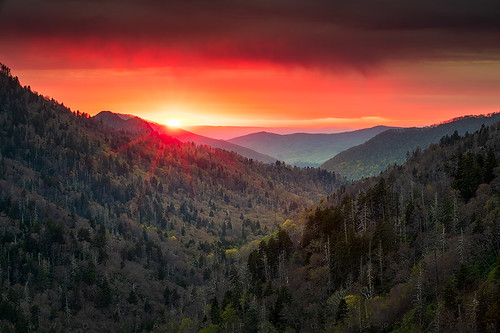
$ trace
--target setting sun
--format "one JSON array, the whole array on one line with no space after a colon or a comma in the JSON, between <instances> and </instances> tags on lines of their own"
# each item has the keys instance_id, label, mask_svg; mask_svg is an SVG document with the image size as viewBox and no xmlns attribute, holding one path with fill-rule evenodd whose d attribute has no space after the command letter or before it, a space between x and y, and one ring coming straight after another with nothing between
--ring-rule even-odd
<instances>
[{"instance_id":1,"label":"setting sun","mask_svg":"<svg viewBox=\"0 0 500 333\"><path fill-rule=\"evenodd\" d=\"M166 126L173 127L179 127L180 125L180 120L176 119L170 119L168 120L167 120L166 124L168 125Z\"/></svg>"}]
</instances>

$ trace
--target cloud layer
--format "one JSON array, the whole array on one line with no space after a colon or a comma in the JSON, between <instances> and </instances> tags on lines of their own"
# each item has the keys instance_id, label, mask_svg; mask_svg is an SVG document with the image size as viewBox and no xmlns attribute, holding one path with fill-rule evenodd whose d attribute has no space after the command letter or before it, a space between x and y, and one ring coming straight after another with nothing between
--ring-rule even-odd
<instances>
[{"instance_id":1,"label":"cloud layer","mask_svg":"<svg viewBox=\"0 0 500 333\"><path fill-rule=\"evenodd\" d=\"M217 62L264 62L283 65L338 69L353 68L364 70L392 61L445 60L498 60L500 56L500 2L496 0L442 0L438 1L378 0L353 1L339 0L190 0L161 1L117 0L4 0L0 5L0 43L9 48L11 56L17 48L27 52L50 49L64 53L66 58L84 62L91 66L109 66L111 61L119 66L161 66L184 63Z\"/></svg>"}]
</instances>

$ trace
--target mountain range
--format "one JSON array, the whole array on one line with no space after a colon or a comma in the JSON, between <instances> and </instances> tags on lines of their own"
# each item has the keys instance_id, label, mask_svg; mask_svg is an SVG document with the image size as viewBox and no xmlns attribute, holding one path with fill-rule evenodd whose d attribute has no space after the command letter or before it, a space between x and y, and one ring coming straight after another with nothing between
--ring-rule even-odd
<instances>
[{"instance_id":1,"label":"mountain range","mask_svg":"<svg viewBox=\"0 0 500 333\"><path fill-rule=\"evenodd\" d=\"M324 134L319 134L299 133L282 135L268 132L262 132L254 133L227 140L231 143L246 147L264 154L273 156L290 164L300 166L318 166L330 158L343 151L349 148L360 144L368 140L378 134L392 128L384 126L377 126L375 127L342 133Z\"/></svg>"},{"instance_id":2,"label":"mountain range","mask_svg":"<svg viewBox=\"0 0 500 333\"><path fill-rule=\"evenodd\" d=\"M428 147L431 143L438 143L441 138L446 135L451 136L456 131L458 135L464 135L479 130L483 125L488 126L493 124L500 120L500 113L493 113L493 114L477 116L466 116L453 119L444 123L432 126L420 128L411 128L391 129L377 135L362 144L352 147L341 152L322 164L321 167L328 170L334 170L348 179L354 180L375 175L386 169L389 166L395 164L402 164L410 154L414 152L417 148L424 149Z\"/></svg>"},{"instance_id":3,"label":"mountain range","mask_svg":"<svg viewBox=\"0 0 500 333\"><path fill-rule=\"evenodd\" d=\"M425 148L432 143L437 143L444 135L451 135L456 131L458 136L476 131L483 125L491 125L500 119L500 113L476 116L465 116L447 121L440 124L418 128L395 128L380 126L354 131L329 134L321 134L299 133L283 135L261 131L227 140L219 140L200 135L178 128L173 128L144 120L138 117L103 111L93 117L105 125L119 130L123 130L134 133L140 132L147 133L154 131L174 137L183 142L191 142L232 151L251 159L268 163L273 163L277 160L282 160L290 164L301 167L318 167L335 172L350 180L356 180L378 174L390 165L395 164L402 164L413 151Z\"/></svg>"}]
</instances>

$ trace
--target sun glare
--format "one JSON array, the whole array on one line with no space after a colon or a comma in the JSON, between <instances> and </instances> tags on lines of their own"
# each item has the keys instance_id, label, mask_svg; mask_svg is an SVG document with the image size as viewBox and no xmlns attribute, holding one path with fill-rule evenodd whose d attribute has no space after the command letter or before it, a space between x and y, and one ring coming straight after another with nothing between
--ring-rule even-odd
<instances>
[{"instance_id":1,"label":"sun glare","mask_svg":"<svg viewBox=\"0 0 500 333\"><path fill-rule=\"evenodd\" d=\"M172 127L179 127L180 125L180 121L177 119L171 119L167 120L167 126Z\"/></svg>"}]
</instances>

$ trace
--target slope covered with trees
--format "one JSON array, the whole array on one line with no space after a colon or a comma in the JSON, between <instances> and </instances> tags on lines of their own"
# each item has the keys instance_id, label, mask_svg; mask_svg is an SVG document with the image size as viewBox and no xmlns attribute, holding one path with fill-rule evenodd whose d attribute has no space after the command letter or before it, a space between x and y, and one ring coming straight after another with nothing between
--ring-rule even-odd
<instances>
[{"instance_id":1,"label":"slope covered with trees","mask_svg":"<svg viewBox=\"0 0 500 333\"><path fill-rule=\"evenodd\" d=\"M20 86L4 65L0 75L0 238L0 327L5 331L75 331L248 332L423 331L496 332L500 327L500 167L500 123L483 127L475 134L445 136L425 150L415 150L403 166L393 166L380 175L343 187L332 173L323 170L294 168L280 162L271 165L259 163L225 151L183 143L156 132L135 135L106 128L94 120Z\"/></svg>"},{"instance_id":2,"label":"slope covered with trees","mask_svg":"<svg viewBox=\"0 0 500 333\"><path fill-rule=\"evenodd\" d=\"M377 175L384 170L390 165L397 164L402 164L410 154L418 148L423 149L427 148L431 143L438 143L441 138L446 135L452 135L456 130L459 135L464 135L468 132L471 133L479 130L482 125L491 125L500 120L500 113L497 113L484 116L467 116L451 120L445 123L428 127L420 128L392 129L379 134L364 143L341 152L322 164L321 167L338 173L350 180L358 180L362 178Z\"/></svg>"},{"instance_id":3,"label":"slope covered with trees","mask_svg":"<svg viewBox=\"0 0 500 333\"><path fill-rule=\"evenodd\" d=\"M500 122L464 137L456 135L446 136L423 152L419 150L412 154L405 165L392 167L377 177L372 177L346 187L342 187L316 207L305 212L302 223L295 220L295 232L290 228L292 244L281 245L278 252L268 250L276 247L276 242L263 242L250 255L247 262L250 276L247 298L252 294L258 304L267 304L267 326L280 330L291 329L298 331L376 331L399 332L439 331L452 332L497 332L500 328L500 170L498 163L500 148Z\"/></svg>"},{"instance_id":4,"label":"slope covered with trees","mask_svg":"<svg viewBox=\"0 0 500 333\"><path fill-rule=\"evenodd\" d=\"M284 220L338 187L339 183L334 174L323 170L294 168L279 162L268 164L253 161L228 151L182 142L157 132L135 133L113 130L85 114L73 112L61 104L32 92L29 87L22 87L7 67L2 65L0 75L0 237L0 327L6 331L93 330L130 331L175 330L181 327L208 325L208 303L217 291L214 286L223 285L235 257L246 250L245 245L275 230Z\"/></svg>"}]
</instances>

